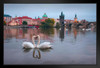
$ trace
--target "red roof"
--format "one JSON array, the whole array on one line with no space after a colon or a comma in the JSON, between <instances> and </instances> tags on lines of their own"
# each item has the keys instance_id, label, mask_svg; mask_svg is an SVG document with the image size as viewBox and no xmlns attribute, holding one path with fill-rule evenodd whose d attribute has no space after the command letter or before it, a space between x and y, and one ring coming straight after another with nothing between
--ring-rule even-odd
<instances>
[{"instance_id":1,"label":"red roof","mask_svg":"<svg viewBox=\"0 0 100 68\"><path fill-rule=\"evenodd\" d=\"M24 17L17 17L13 19L31 19L33 18L26 16L22 16Z\"/></svg>"},{"instance_id":2,"label":"red roof","mask_svg":"<svg viewBox=\"0 0 100 68\"><path fill-rule=\"evenodd\" d=\"M41 21L45 21L43 18Z\"/></svg>"},{"instance_id":3,"label":"red roof","mask_svg":"<svg viewBox=\"0 0 100 68\"><path fill-rule=\"evenodd\" d=\"M36 19L33 19L33 21L36 21Z\"/></svg>"},{"instance_id":4,"label":"red roof","mask_svg":"<svg viewBox=\"0 0 100 68\"><path fill-rule=\"evenodd\" d=\"M27 19L32 19L32 18L27 16L23 16L22 18Z\"/></svg>"},{"instance_id":5,"label":"red roof","mask_svg":"<svg viewBox=\"0 0 100 68\"><path fill-rule=\"evenodd\" d=\"M38 19L40 19L39 17Z\"/></svg>"},{"instance_id":6,"label":"red roof","mask_svg":"<svg viewBox=\"0 0 100 68\"><path fill-rule=\"evenodd\" d=\"M75 21L73 20L67 19L66 21Z\"/></svg>"}]
</instances>

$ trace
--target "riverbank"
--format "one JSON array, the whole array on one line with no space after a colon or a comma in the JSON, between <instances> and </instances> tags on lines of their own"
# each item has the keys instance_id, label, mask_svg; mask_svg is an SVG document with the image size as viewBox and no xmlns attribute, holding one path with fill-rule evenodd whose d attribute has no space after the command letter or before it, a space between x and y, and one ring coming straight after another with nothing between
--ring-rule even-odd
<instances>
[{"instance_id":1,"label":"riverbank","mask_svg":"<svg viewBox=\"0 0 100 68\"><path fill-rule=\"evenodd\" d=\"M35 28L35 26L32 26L22 25L20 26L4 26L4 30L6 28Z\"/></svg>"},{"instance_id":2,"label":"riverbank","mask_svg":"<svg viewBox=\"0 0 100 68\"><path fill-rule=\"evenodd\" d=\"M26 25L22 25L14 26L10 26L4 25L4 29L11 28L38 28L47 29L47 27L46 28L44 27L37 26L33 25L35 26L31 25L32 26ZM72 26L68 27L70 26L62 26L68 29L72 28L83 29L96 28L96 25L93 25L87 28L83 26L79 26L79 28L75 27L73 27L73 24ZM59 27L53 26L55 27L51 27L52 28L59 28L57 29L61 28L61 26ZM50 27L48 27L49 29Z\"/></svg>"}]
</instances>

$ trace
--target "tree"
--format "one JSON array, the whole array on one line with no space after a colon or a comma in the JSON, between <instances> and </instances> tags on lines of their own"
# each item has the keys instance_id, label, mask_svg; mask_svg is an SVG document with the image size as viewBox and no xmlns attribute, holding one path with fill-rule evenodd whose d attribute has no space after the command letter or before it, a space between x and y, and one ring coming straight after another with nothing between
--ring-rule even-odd
<instances>
[{"instance_id":1,"label":"tree","mask_svg":"<svg viewBox=\"0 0 100 68\"><path fill-rule=\"evenodd\" d=\"M41 22L41 27L45 28L49 28L53 27L54 23L55 23L54 19L51 19L49 18L44 21L46 22Z\"/></svg>"},{"instance_id":2,"label":"tree","mask_svg":"<svg viewBox=\"0 0 100 68\"><path fill-rule=\"evenodd\" d=\"M48 23L44 22L41 22L41 26L39 27L45 28L49 28L50 27Z\"/></svg>"},{"instance_id":3,"label":"tree","mask_svg":"<svg viewBox=\"0 0 100 68\"><path fill-rule=\"evenodd\" d=\"M24 20L22 24L24 25L27 25L27 22L25 21Z\"/></svg>"},{"instance_id":4,"label":"tree","mask_svg":"<svg viewBox=\"0 0 100 68\"><path fill-rule=\"evenodd\" d=\"M49 18L45 20L46 23L50 23L54 24L55 23L54 19L51 19Z\"/></svg>"},{"instance_id":5,"label":"tree","mask_svg":"<svg viewBox=\"0 0 100 68\"><path fill-rule=\"evenodd\" d=\"M60 28L60 25L57 21L56 26L56 28Z\"/></svg>"},{"instance_id":6,"label":"tree","mask_svg":"<svg viewBox=\"0 0 100 68\"><path fill-rule=\"evenodd\" d=\"M51 23L52 22L50 18L49 18L44 21L47 23Z\"/></svg>"},{"instance_id":7,"label":"tree","mask_svg":"<svg viewBox=\"0 0 100 68\"><path fill-rule=\"evenodd\" d=\"M4 21L4 25L6 25L6 21Z\"/></svg>"}]
</instances>

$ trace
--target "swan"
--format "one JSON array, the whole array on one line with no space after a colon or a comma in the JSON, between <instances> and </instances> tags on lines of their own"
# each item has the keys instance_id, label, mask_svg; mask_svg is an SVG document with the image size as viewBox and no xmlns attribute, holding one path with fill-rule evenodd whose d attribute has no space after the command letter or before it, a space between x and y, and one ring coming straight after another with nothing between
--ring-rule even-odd
<instances>
[{"instance_id":1,"label":"swan","mask_svg":"<svg viewBox=\"0 0 100 68\"><path fill-rule=\"evenodd\" d=\"M22 48L35 48L31 42L23 42L22 46L24 47Z\"/></svg>"},{"instance_id":2,"label":"swan","mask_svg":"<svg viewBox=\"0 0 100 68\"><path fill-rule=\"evenodd\" d=\"M84 31L86 29L83 28L82 30Z\"/></svg>"},{"instance_id":3,"label":"swan","mask_svg":"<svg viewBox=\"0 0 100 68\"><path fill-rule=\"evenodd\" d=\"M46 48L51 48L53 46L49 44L51 43L49 42L44 42L40 44L40 37L41 36L37 35L38 36L38 40L39 40L37 44L37 48L46 49L44 48L48 49Z\"/></svg>"},{"instance_id":4,"label":"swan","mask_svg":"<svg viewBox=\"0 0 100 68\"><path fill-rule=\"evenodd\" d=\"M22 46L24 47L22 48L41 48L39 49L51 48L53 46L49 44L51 43L49 42L44 42L40 44L40 36L38 34L37 36L33 36L32 39L33 44L30 42L23 42ZM34 38L37 37L38 37L38 41L37 46L35 45Z\"/></svg>"},{"instance_id":5,"label":"swan","mask_svg":"<svg viewBox=\"0 0 100 68\"><path fill-rule=\"evenodd\" d=\"M33 44L30 42L23 42L22 44L23 48L35 48L36 46L34 42L34 37L35 37L37 36L33 36L32 39Z\"/></svg>"},{"instance_id":6,"label":"swan","mask_svg":"<svg viewBox=\"0 0 100 68\"><path fill-rule=\"evenodd\" d=\"M92 30L90 29L92 28L88 28L88 29L85 30L87 31Z\"/></svg>"}]
</instances>

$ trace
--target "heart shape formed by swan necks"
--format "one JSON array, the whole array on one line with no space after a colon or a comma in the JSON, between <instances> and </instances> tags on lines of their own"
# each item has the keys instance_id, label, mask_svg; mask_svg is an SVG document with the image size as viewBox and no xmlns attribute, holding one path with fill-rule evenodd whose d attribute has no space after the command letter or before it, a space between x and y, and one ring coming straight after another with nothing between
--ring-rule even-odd
<instances>
[{"instance_id":1,"label":"heart shape formed by swan necks","mask_svg":"<svg viewBox=\"0 0 100 68\"><path fill-rule=\"evenodd\" d=\"M33 44L36 48L40 43L40 36L38 34L37 36L33 36L32 39ZM38 43L36 45L35 42L35 38L38 38Z\"/></svg>"},{"instance_id":2,"label":"heart shape formed by swan necks","mask_svg":"<svg viewBox=\"0 0 100 68\"><path fill-rule=\"evenodd\" d=\"M37 36L32 36L32 43L29 42L23 42L22 46L26 48L42 48L43 49L51 48L53 46L50 44L50 42L44 42L40 44L40 36L38 35ZM37 44L35 44L35 39L37 37L38 40ZM33 43L33 44L32 44Z\"/></svg>"}]
</instances>

